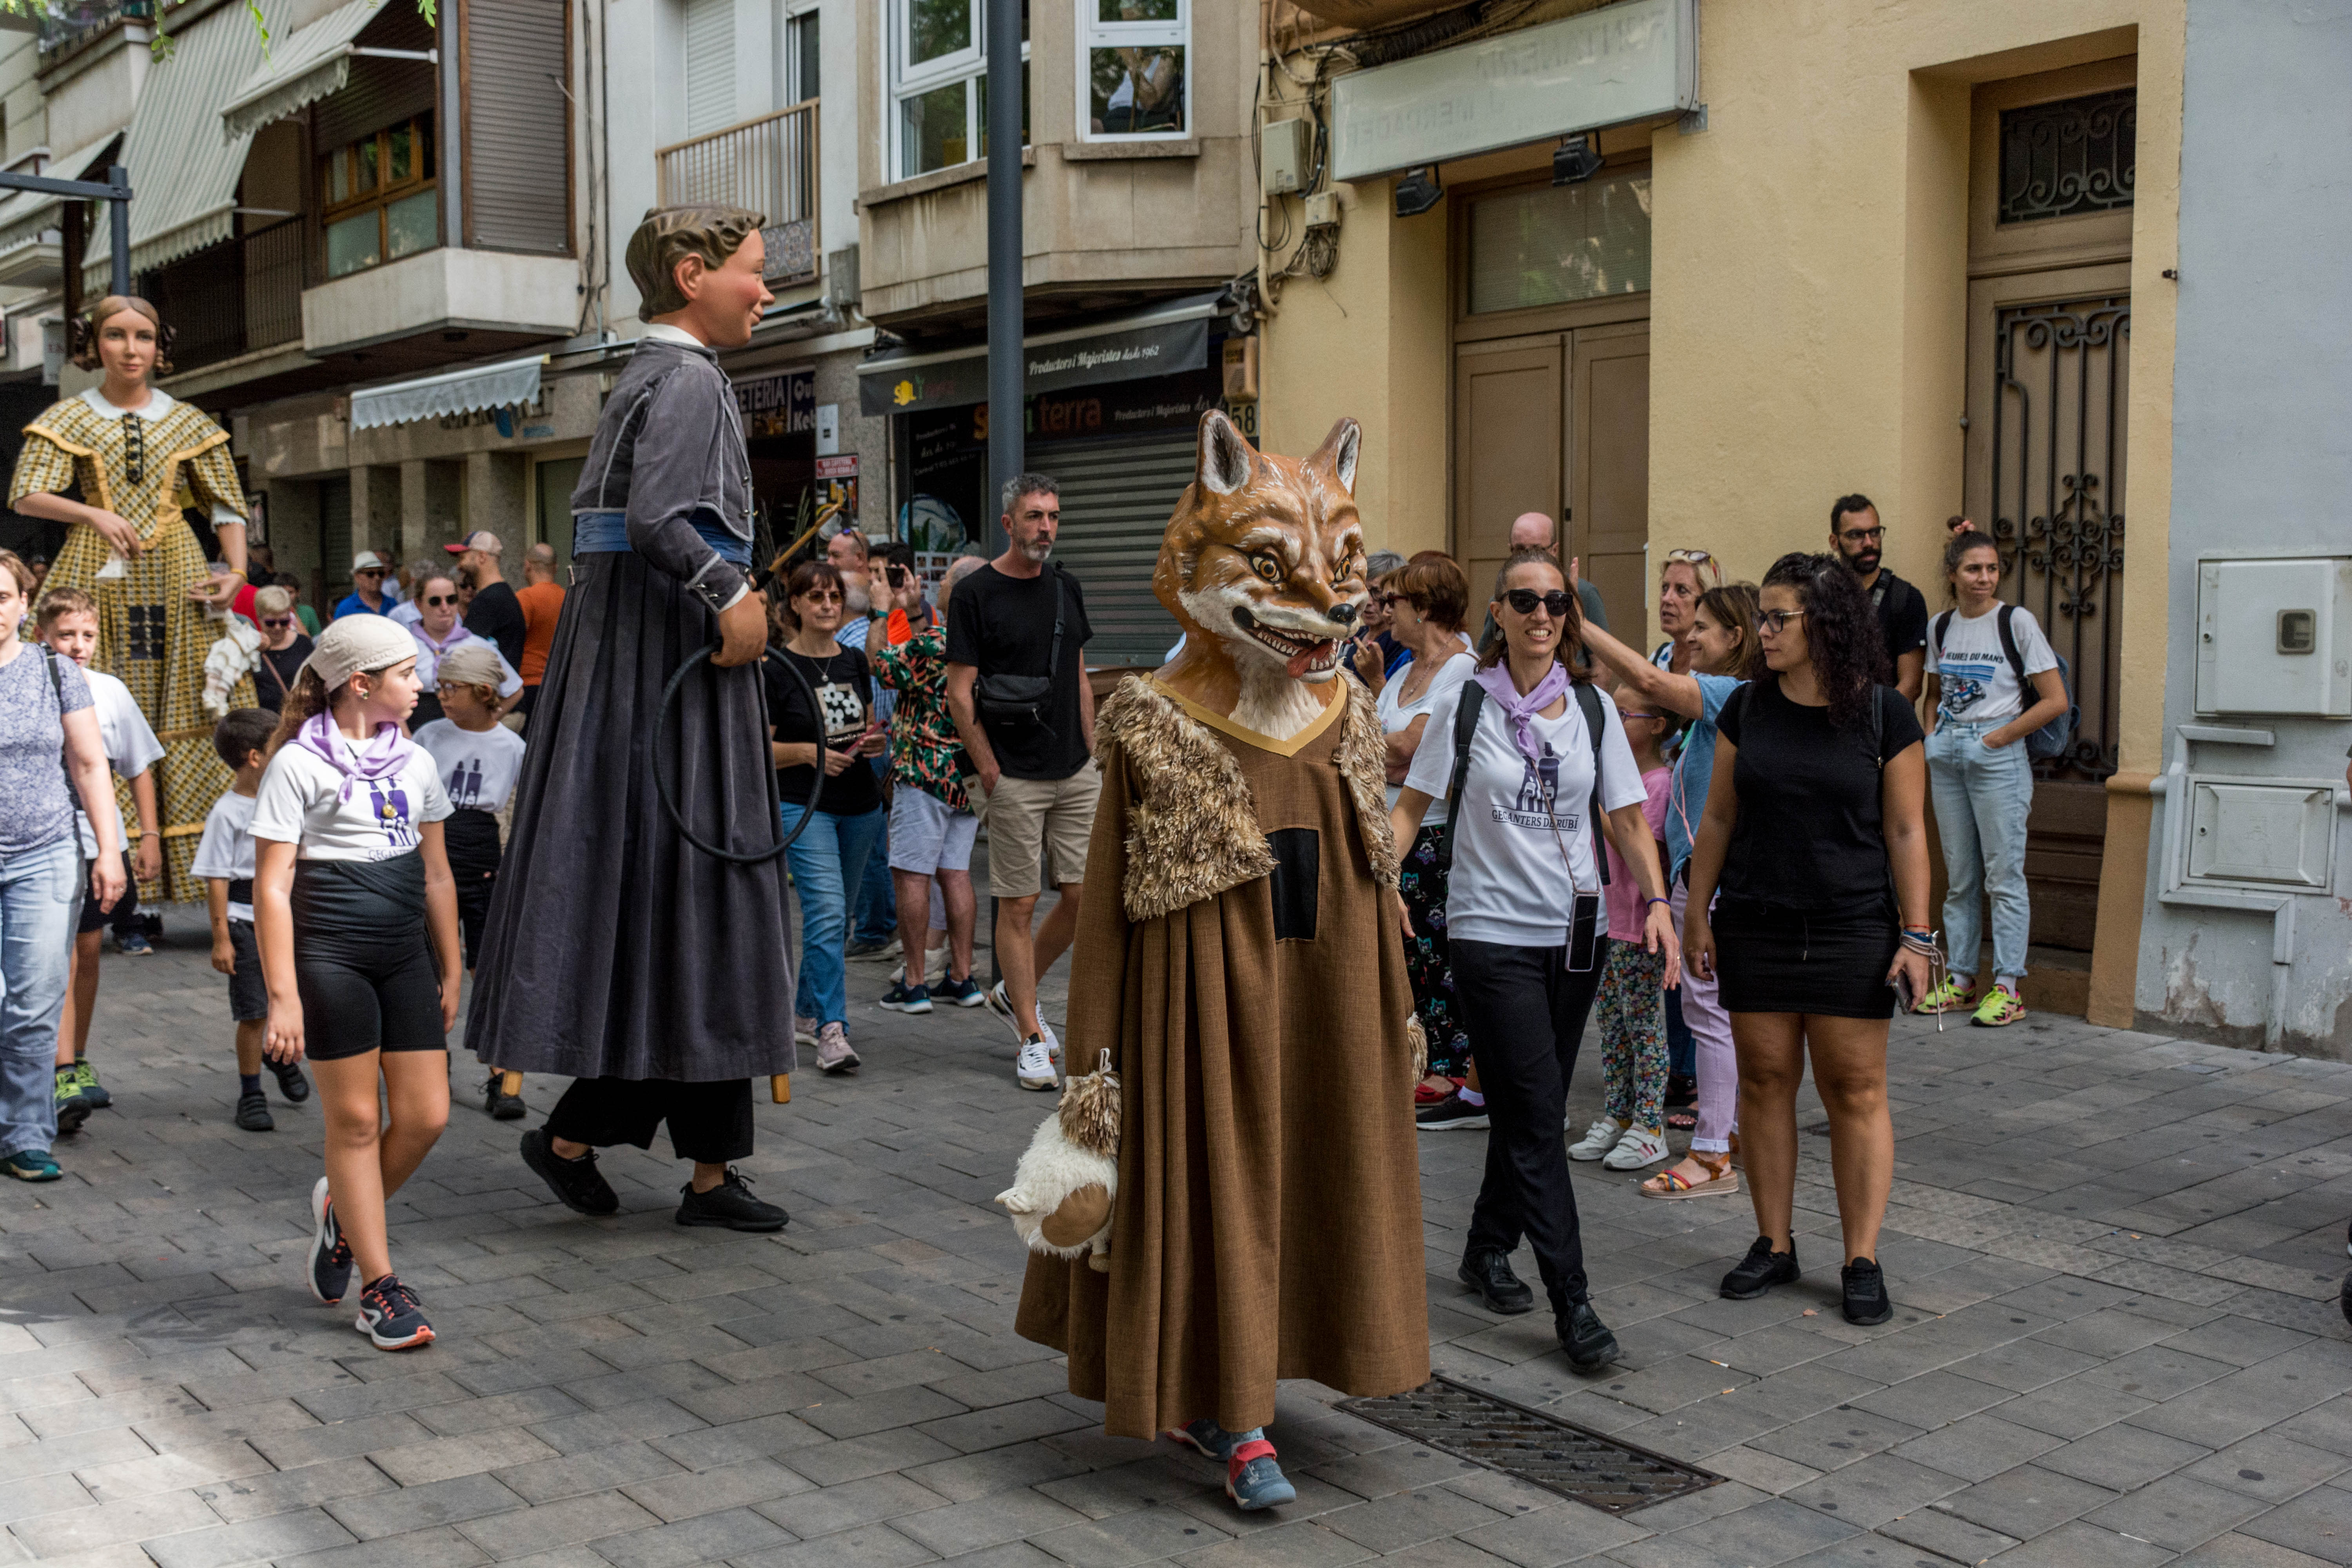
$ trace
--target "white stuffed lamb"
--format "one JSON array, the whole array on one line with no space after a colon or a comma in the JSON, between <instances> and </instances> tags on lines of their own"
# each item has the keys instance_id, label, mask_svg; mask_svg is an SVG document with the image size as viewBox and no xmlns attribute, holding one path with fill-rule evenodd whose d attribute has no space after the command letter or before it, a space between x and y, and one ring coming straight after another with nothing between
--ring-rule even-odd
<instances>
[{"instance_id":1,"label":"white stuffed lamb","mask_svg":"<svg viewBox=\"0 0 2352 1568\"><path fill-rule=\"evenodd\" d=\"M1092 1269L1107 1273L1112 1210L1117 1190L1121 1090L1106 1049L1095 1074L1068 1081L1055 1113L1040 1125L1017 1165L1014 1184L992 1200L1009 1210L1014 1227L1031 1251L1068 1259L1086 1256Z\"/></svg>"}]
</instances>

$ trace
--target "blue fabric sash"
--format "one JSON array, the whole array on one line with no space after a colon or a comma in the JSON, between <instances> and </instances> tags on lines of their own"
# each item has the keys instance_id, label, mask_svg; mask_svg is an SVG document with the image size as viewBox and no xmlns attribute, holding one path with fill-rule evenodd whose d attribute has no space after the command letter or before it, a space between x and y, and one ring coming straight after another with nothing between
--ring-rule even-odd
<instances>
[{"instance_id":1,"label":"blue fabric sash","mask_svg":"<svg viewBox=\"0 0 2352 1568\"><path fill-rule=\"evenodd\" d=\"M574 513L572 553L577 555L598 552L630 552L632 548L626 533L625 513L617 510ZM697 509L689 520L698 535L723 559L739 567L748 567L751 560L751 544L731 533L709 509Z\"/></svg>"}]
</instances>

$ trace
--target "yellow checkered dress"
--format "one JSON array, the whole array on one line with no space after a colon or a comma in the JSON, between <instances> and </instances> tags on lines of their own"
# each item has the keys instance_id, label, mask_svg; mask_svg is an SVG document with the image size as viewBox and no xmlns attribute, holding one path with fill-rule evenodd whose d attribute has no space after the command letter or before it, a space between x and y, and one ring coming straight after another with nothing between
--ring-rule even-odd
<instances>
[{"instance_id":1,"label":"yellow checkered dress","mask_svg":"<svg viewBox=\"0 0 2352 1568\"><path fill-rule=\"evenodd\" d=\"M124 517L139 529L144 547L121 577L100 581L96 574L112 552L97 529L75 523L47 579L46 587L72 586L89 594L100 605L100 637L92 665L123 679L167 752L156 771L166 862L163 883L142 886L142 899L202 900L205 889L187 873L209 810L232 782L210 743L214 721L202 706L205 658L221 632L185 591L206 578L206 561L182 508L218 504L246 517L244 497L228 449L229 436L199 409L176 400L160 417L102 415L81 397L56 403L27 426L10 491L11 504L32 493L62 493L78 483L83 501ZM255 704L249 675L232 693L233 707ZM119 786L128 820L135 823L127 789Z\"/></svg>"}]
</instances>

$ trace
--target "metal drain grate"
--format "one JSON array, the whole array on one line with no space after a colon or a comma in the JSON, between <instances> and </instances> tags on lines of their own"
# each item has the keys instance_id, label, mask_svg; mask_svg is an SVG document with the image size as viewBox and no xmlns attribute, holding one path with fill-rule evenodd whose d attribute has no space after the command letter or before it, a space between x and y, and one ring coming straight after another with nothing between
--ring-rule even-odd
<instances>
[{"instance_id":1,"label":"metal drain grate","mask_svg":"<svg viewBox=\"0 0 2352 1568\"><path fill-rule=\"evenodd\" d=\"M1445 1453L1507 1474L1612 1514L1623 1514L1718 1484L1720 1478L1671 1458L1597 1434L1553 1416L1440 1376L1406 1394L1343 1401L1338 1408Z\"/></svg>"}]
</instances>

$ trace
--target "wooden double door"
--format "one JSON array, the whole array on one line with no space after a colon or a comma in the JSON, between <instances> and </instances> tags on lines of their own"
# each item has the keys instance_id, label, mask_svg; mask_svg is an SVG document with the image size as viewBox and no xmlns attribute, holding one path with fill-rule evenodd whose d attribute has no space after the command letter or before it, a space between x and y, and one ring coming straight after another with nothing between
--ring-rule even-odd
<instances>
[{"instance_id":1,"label":"wooden double door","mask_svg":"<svg viewBox=\"0 0 2352 1568\"><path fill-rule=\"evenodd\" d=\"M1470 577L1473 630L1482 619L1497 570L1507 553L1510 524L1521 513L1538 510L1564 522L1563 554L1581 557L1583 576L1600 590L1611 628L1638 645L1645 636L1648 456L1648 324L1645 319L1461 343L1456 348L1454 396L1454 552Z\"/></svg>"}]
</instances>

